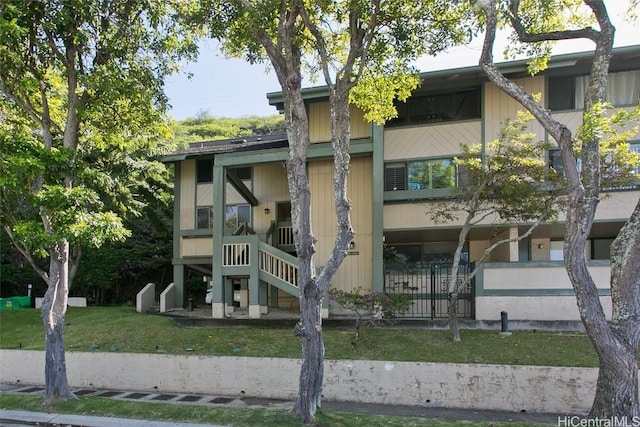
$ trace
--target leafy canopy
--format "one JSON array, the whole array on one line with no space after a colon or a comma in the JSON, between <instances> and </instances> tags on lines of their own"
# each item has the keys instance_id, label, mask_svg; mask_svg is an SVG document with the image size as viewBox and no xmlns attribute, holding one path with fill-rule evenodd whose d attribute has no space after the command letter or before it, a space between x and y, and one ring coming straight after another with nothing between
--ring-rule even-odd
<instances>
[{"instance_id":1,"label":"leafy canopy","mask_svg":"<svg viewBox=\"0 0 640 427\"><path fill-rule=\"evenodd\" d=\"M408 1L382 0L373 2L324 0L320 1L296 1L266 0L255 2L239 0L205 0L200 2L194 2L192 19L195 26L205 24L210 36L221 41L224 52L230 56L243 57L251 63L265 63L268 59L264 45L268 44L282 57L270 65L275 68L283 67L285 59L300 56L305 78L312 84L321 78L328 86L345 76L356 85L349 94L349 101L364 111L366 120L382 123L396 116L393 99L405 100L421 81L413 64L419 56L434 55L449 47L469 40L477 32L476 23L472 20L473 10L469 2L445 2L433 0ZM282 17L293 16L292 8L301 12L287 27L278 24ZM282 42L285 30L293 37L293 49ZM363 35L362 48L353 50L353 40ZM289 87L292 82L280 77L283 88ZM256 27L264 32L265 38L256 36Z\"/></svg>"},{"instance_id":2,"label":"leafy canopy","mask_svg":"<svg viewBox=\"0 0 640 427\"><path fill-rule=\"evenodd\" d=\"M162 164L151 160L169 149L167 142L171 135L166 116L167 99L163 92L164 78L178 69L181 60L195 55L194 33L183 27L173 17L187 13L180 1L119 2L71 1L29 2L4 0L0 13L0 140L3 156L0 166L2 185L2 223L6 231L29 252L44 254L58 241L65 239L73 244L99 246L106 241L125 239L130 233L124 228L122 218L127 215L139 215L147 197L167 197L164 183L169 177Z\"/></svg>"}]
</instances>

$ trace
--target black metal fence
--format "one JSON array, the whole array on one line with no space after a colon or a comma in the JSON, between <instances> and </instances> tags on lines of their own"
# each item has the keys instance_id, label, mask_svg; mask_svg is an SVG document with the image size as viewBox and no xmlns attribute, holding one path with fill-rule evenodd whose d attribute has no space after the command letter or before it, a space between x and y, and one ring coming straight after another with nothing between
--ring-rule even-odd
<instances>
[{"instance_id":1,"label":"black metal fence","mask_svg":"<svg viewBox=\"0 0 640 427\"><path fill-rule=\"evenodd\" d=\"M412 302L408 311L404 313L396 313L397 317L406 318L446 318L448 314L448 297L451 280L451 264L438 263L429 265L423 268L385 269L385 292L397 293L407 295ZM458 293L458 317L473 319L475 315L474 310L474 298L475 278L466 285L459 288ZM459 265L458 282L464 283L473 269L473 264Z\"/></svg>"}]
</instances>

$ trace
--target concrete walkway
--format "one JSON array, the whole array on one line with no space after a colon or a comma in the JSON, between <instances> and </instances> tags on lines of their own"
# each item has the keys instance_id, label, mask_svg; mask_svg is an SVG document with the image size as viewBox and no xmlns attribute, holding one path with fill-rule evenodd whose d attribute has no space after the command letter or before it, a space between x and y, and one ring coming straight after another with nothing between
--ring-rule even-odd
<instances>
[{"instance_id":1,"label":"concrete walkway","mask_svg":"<svg viewBox=\"0 0 640 427\"><path fill-rule=\"evenodd\" d=\"M330 411L396 416L465 421L540 423L558 425L559 414L548 414L443 408L422 406L387 405L350 402L323 401L323 409ZM249 397L230 397L183 394L177 394L87 389L73 389L78 396L93 396L127 401L148 402L148 404L160 403L248 409L273 409L290 410L293 406L293 402ZM0 427L9 427L29 425L56 426L109 427L113 426L132 427L190 427L221 427L216 425L206 424L166 422L133 419L33 412L0 409ZM0 394L43 395L43 387L20 384L0 384Z\"/></svg>"},{"instance_id":2,"label":"concrete walkway","mask_svg":"<svg viewBox=\"0 0 640 427\"><path fill-rule=\"evenodd\" d=\"M14 410L8 410L0 409L0 426L5 427L15 427L29 425L39 426L92 427L190 427L198 426L199 427L222 427L224 426L209 424L194 424L186 423L166 422L151 420L144 420L124 418L105 417L64 414L33 412Z\"/></svg>"}]
</instances>

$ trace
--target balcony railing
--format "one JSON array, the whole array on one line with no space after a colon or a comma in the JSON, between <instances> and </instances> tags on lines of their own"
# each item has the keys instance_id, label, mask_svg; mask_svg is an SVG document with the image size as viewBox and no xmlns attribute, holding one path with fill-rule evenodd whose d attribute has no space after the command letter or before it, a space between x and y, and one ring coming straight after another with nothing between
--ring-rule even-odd
<instances>
[{"instance_id":1,"label":"balcony railing","mask_svg":"<svg viewBox=\"0 0 640 427\"><path fill-rule=\"evenodd\" d=\"M261 279L290 293L297 293L298 285L298 267L296 258L266 243L260 241L257 235L250 235L246 236L225 236L222 251L222 267L230 269L224 274L243 275L260 274Z\"/></svg>"}]
</instances>

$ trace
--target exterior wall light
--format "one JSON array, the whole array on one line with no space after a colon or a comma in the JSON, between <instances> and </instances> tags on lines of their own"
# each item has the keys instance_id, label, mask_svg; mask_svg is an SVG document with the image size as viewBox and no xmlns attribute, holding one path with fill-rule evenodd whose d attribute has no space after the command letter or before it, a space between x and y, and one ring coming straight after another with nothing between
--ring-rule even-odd
<instances>
[{"instance_id":1,"label":"exterior wall light","mask_svg":"<svg viewBox=\"0 0 640 427\"><path fill-rule=\"evenodd\" d=\"M270 211L269 208L264 208L264 212L265 214L269 214Z\"/></svg>"}]
</instances>

